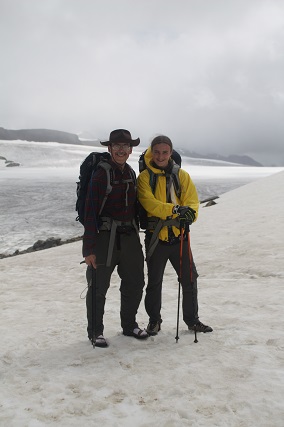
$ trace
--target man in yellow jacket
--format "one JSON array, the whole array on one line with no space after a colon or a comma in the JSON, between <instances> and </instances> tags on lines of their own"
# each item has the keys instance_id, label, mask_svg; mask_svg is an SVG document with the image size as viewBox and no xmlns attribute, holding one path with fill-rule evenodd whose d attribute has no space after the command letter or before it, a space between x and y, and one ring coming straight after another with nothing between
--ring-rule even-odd
<instances>
[{"instance_id":1,"label":"man in yellow jacket","mask_svg":"<svg viewBox=\"0 0 284 427\"><path fill-rule=\"evenodd\" d=\"M180 280L183 293L182 307L183 311L183 319L189 330L195 330L199 332L212 332L213 330L210 326L204 325L199 319L198 313L197 282L198 275L188 243L189 233L181 233L181 224L192 224L198 217L199 200L195 185L186 171L178 167L172 159L173 147L171 140L167 136L161 135L154 138L144 157L146 168L140 174L138 178L138 200L147 213L147 222L145 236L146 259L148 270L148 282L146 290L145 307L150 320L147 329L148 334L155 335L160 331L162 320L161 315L162 293L162 284L165 267L169 259ZM182 239L182 260L181 257L181 241Z\"/></svg>"}]
</instances>

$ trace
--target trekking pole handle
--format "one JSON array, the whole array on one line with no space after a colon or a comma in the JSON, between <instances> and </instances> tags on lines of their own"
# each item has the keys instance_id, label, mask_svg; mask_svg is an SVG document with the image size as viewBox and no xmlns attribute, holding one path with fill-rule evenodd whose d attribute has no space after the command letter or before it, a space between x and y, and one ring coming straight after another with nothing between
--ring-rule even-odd
<instances>
[{"instance_id":1,"label":"trekking pole handle","mask_svg":"<svg viewBox=\"0 0 284 427\"><path fill-rule=\"evenodd\" d=\"M80 265L86 263L86 261L84 260L80 262ZM106 264L104 264L97 264L97 266L102 266Z\"/></svg>"},{"instance_id":2,"label":"trekking pole handle","mask_svg":"<svg viewBox=\"0 0 284 427\"><path fill-rule=\"evenodd\" d=\"M183 229L185 234L187 235L188 232L190 232L190 223L185 220L180 220L180 230L182 230Z\"/></svg>"},{"instance_id":3,"label":"trekking pole handle","mask_svg":"<svg viewBox=\"0 0 284 427\"><path fill-rule=\"evenodd\" d=\"M185 232L187 235L190 231L190 226L189 222L185 222L185 228L184 226L185 230Z\"/></svg>"}]
</instances>

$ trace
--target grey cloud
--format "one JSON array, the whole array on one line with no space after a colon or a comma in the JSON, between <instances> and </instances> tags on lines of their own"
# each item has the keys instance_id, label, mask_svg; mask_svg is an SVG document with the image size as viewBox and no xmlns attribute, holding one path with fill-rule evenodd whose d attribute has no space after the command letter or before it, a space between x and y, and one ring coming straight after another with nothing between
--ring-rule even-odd
<instances>
[{"instance_id":1,"label":"grey cloud","mask_svg":"<svg viewBox=\"0 0 284 427\"><path fill-rule=\"evenodd\" d=\"M283 28L284 4L275 0L224 1L220 0L178 0L146 0L134 2L130 0L81 0L51 0L44 2L33 0L0 0L0 44L3 65L0 71L0 126L11 128L47 127L73 132L90 131L97 137L106 137L112 128L126 126L148 143L151 137L159 133L166 133L178 144L189 145L193 151L250 154L261 161L269 158L269 162L283 162L283 118L284 95L283 71L284 33Z\"/></svg>"}]
</instances>

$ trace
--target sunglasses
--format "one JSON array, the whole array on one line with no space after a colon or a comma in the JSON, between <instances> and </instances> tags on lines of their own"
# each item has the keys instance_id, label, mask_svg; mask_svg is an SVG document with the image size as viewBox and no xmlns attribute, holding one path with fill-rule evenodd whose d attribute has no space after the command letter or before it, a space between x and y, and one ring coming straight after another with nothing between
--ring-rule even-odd
<instances>
[{"instance_id":1,"label":"sunglasses","mask_svg":"<svg viewBox=\"0 0 284 427\"><path fill-rule=\"evenodd\" d=\"M121 144L113 143L115 144L111 144L111 148L115 151L123 150L124 151L128 151L130 148L130 144L124 143L126 144Z\"/></svg>"}]
</instances>

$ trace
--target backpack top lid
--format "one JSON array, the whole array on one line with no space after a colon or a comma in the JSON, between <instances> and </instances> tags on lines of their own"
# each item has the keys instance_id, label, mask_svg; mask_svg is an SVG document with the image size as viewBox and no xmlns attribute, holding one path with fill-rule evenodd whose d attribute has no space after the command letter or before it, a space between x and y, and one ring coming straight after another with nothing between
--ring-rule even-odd
<instances>
[{"instance_id":1,"label":"backpack top lid","mask_svg":"<svg viewBox=\"0 0 284 427\"><path fill-rule=\"evenodd\" d=\"M173 149L173 151L171 157L177 165L178 164L181 168L182 159L179 153Z\"/></svg>"},{"instance_id":2,"label":"backpack top lid","mask_svg":"<svg viewBox=\"0 0 284 427\"><path fill-rule=\"evenodd\" d=\"M100 161L105 160L110 160L111 156L109 152L91 152L84 160L81 164L80 167L80 175L79 179L80 179L84 176L86 176L89 181L91 175L94 170L96 170L98 165Z\"/></svg>"}]
</instances>

